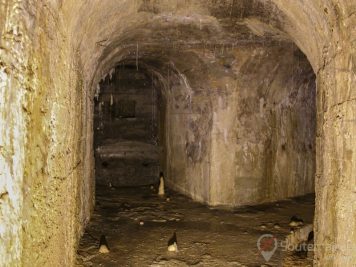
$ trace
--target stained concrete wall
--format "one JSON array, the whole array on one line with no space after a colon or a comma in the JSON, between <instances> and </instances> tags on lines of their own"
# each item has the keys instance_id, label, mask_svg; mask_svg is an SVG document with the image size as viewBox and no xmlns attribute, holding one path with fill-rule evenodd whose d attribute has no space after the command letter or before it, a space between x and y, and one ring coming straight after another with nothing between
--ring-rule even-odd
<instances>
[{"instance_id":1,"label":"stained concrete wall","mask_svg":"<svg viewBox=\"0 0 356 267\"><path fill-rule=\"evenodd\" d=\"M195 56L194 65L184 74L180 73L177 68L172 68L169 77L167 98L166 125L166 129L167 162L166 173L167 185L172 188L189 196L197 201L209 203L210 171L211 127L211 115L212 113L208 74L202 63ZM179 58L194 58L192 55L183 55ZM176 62L174 66L178 66L183 63Z\"/></svg>"},{"instance_id":2,"label":"stained concrete wall","mask_svg":"<svg viewBox=\"0 0 356 267\"><path fill-rule=\"evenodd\" d=\"M209 54L214 58L213 63L199 63L208 69L207 73L196 64L190 78L177 76L175 81L180 81L170 86L171 94L168 98L167 126L168 150L168 185L190 196L194 199L213 205L235 206L253 204L296 196L314 192L316 107L315 98L315 78L312 69L304 55L296 47L276 44L275 46L238 47L222 52L206 51L203 59ZM205 81L198 78L201 74Z\"/></svg>"},{"instance_id":3,"label":"stained concrete wall","mask_svg":"<svg viewBox=\"0 0 356 267\"><path fill-rule=\"evenodd\" d=\"M84 225L88 221L93 202L92 185L90 179L92 155L85 147L85 140L90 138L86 131L90 126L90 116L87 117L87 98L83 86L80 62L71 44L67 25L63 22L63 12L52 12L60 9L60 4L55 2L45 5L24 1L2 1L0 5L1 20L0 25L1 38L0 45L1 84L0 118L0 194L1 198L0 215L1 240L0 245L0 266L71 266L74 260L77 242Z\"/></svg>"},{"instance_id":4,"label":"stained concrete wall","mask_svg":"<svg viewBox=\"0 0 356 267\"><path fill-rule=\"evenodd\" d=\"M316 207L315 224L317 251L315 259L316 266L353 266L356 262L356 256L354 252L356 241L356 224L355 220L356 208L356 183L355 172L356 166L355 153L356 141L355 137L356 125L356 109L355 100L356 92L355 45L350 46L346 40L343 47L335 58L321 68L317 81L318 87L318 103L317 107L318 113L317 142ZM345 24L349 27L352 20L356 22L355 15L353 18L345 19ZM353 35L344 31L343 35L347 39Z\"/></svg>"},{"instance_id":5,"label":"stained concrete wall","mask_svg":"<svg viewBox=\"0 0 356 267\"><path fill-rule=\"evenodd\" d=\"M213 133L212 171L211 186L211 203L215 204L234 205L253 204L306 194L314 192L315 156L315 129L316 125L315 80L313 72L305 57L291 47L286 49L276 46L271 48L239 49L233 55L237 63L231 66L237 74L235 83L228 83L214 104Z\"/></svg>"}]
</instances>

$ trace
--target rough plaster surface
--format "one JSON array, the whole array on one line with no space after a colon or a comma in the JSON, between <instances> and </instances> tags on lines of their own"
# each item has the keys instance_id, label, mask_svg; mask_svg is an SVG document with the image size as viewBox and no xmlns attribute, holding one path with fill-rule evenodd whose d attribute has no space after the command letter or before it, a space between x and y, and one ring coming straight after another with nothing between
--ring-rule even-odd
<instances>
[{"instance_id":1,"label":"rough plaster surface","mask_svg":"<svg viewBox=\"0 0 356 267\"><path fill-rule=\"evenodd\" d=\"M0 5L0 167L0 239L0 263L5 266L70 266L74 263L75 248L83 226L89 217L93 201L93 186L92 118L94 92L99 79L121 60L138 60L156 74L158 80L170 89L181 88L190 97L192 88L201 92L190 99L192 111L190 116L179 116L167 104L167 114L172 122L204 130L223 136L215 139L210 133L202 139L188 131L185 137L173 139L167 136L167 156L170 160L177 151L189 151L189 160L203 163L186 165L184 158L177 169L166 161L166 169L171 168L172 177L183 177L176 186L198 200L211 202L228 189L216 187L210 181L203 184L189 175L189 168L202 177L218 175L226 186L234 182L237 176L232 164L234 154L224 154L227 158L221 159L218 154L226 150L230 136L221 129L243 122L224 116L229 113L220 102L241 100L223 86L234 79L228 75L216 73L216 85L207 65L209 54L206 48L213 46L213 51L224 50L238 43L249 46L255 43L265 45L273 40L277 42L293 42L306 54L317 77L316 192L316 207L315 228L317 249L315 255L315 266L354 266L356 259L353 247L356 243L355 190L356 186L355 171L355 119L356 79L355 72L356 2L348 0L331 0L297 1L292 0L214 1L153 0L149 1L59 1L1 0ZM298 118L288 117L288 111L298 107L288 102L277 106L272 112L282 118L281 122L296 123ZM280 151L272 152L276 157L297 156L296 151L302 147L288 141L285 155ZM232 194L225 194L215 204L237 201ZM251 106L251 110L263 111L265 98ZM283 161L269 165L272 170L283 170ZM287 132L281 131L272 132L275 142ZM166 90L179 102L179 92ZM228 91L225 101L216 88ZM306 91L305 84L288 89ZM215 94L211 101L206 99L206 105L196 103ZM302 160L297 165L291 164L287 169L301 168ZM279 176L268 176L276 181L285 174L281 171ZM278 190L272 188L270 196L279 195ZM212 114L213 117L196 115L196 113ZM226 170L228 175L220 176L220 170ZM169 67L162 68L162 62L169 62ZM173 123L168 131L177 131ZM261 147L250 148L257 153ZM287 195L297 193L289 189ZM173 53L176 48L183 53ZM215 92L208 94L206 88ZM228 67L232 62L224 62Z\"/></svg>"}]
</instances>

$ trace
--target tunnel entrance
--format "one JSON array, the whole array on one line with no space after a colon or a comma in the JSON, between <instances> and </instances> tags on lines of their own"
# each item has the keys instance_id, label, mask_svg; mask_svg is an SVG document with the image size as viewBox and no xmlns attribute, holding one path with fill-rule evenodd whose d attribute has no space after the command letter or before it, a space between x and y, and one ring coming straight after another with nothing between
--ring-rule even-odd
<instances>
[{"instance_id":1,"label":"tunnel entrance","mask_svg":"<svg viewBox=\"0 0 356 267\"><path fill-rule=\"evenodd\" d=\"M171 58L163 58L159 55L139 58L140 64L119 63L104 76L99 85L95 99L94 120L94 141L96 176L96 203L94 218L87 228L80 245L79 260L85 264L111 264L141 266L244 266L243 264L263 264L263 258L256 259L256 241L265 233L271 233L281 241L292 240L291 246L313 243L312 235L314 210L315 143L316 127L316 96L315 75L305 55L292 43L278 43L268 45L242 46L217 53L212 48L210 56L214 55L215 61L206 62L207 51L200 55L169 52ZM287 266L311 266L313 257L313 251L304 251L300 254L280 248L271 263ZM177 234L183 251L178 254L161 255L167 249L165 239L169 240L173 233ZM105 235L111 247L109 257L95 251L101 235ZM159 171L164 171L166 185L165 196L158 196ZM245 247L254 248L242 254L235 251L244 251ZM151 255L157 254L157 249L161 252L152 260Z\"/></svg>"},{"instance_id":2,"label":"tunnel entrance","mask_svg":"<svg viewBox=\"0 0 356 267\"><path fill-rule=\"evenodd\" d=\"M314 195L316 160L316 87L314 71L307 58L290 38L276 28L267 26L264 20L258 21L251 14L231 13L228 20L218 9L214 9L216 20L206 17L192 18L179 15L171 17L159 16L149 24L127 31L121 41L101 44L102 56L93 78L94 114L94 140L96 184L96 202L93 219L87 227L79 248L79 261L85 264L97 264L125 266L260 266L266 262L258 243L262 236L268 234L296 248L299 244L313 245ZM269 264L273 266L311 266L313 259L313 251L303 251L299 254L279 246ZM101 253L99 248L103 234L107 239L109 254ZM159 173L164 172L165 195L159 195ZM178 237L178 252L167 244L172 236ZM265 9L256 6L256 16L262 15ZM162 34L164 27L167 37Z\"/></svg>"},{"instance_id":3,"label":"tunnel entrance","mask_svg":"<svg viewBox=\"0 0 356 267\"><path fill-rule=\"evenodd\" d=\"M157 183L159 174L162 169L162 162L163 144L162 139L164 127L164 118L160 88L156 88L152 76L133 65L119 64L99 83L100 91L95 99L94 120L94 139L96 184L116 187L143 186Z\"/></svg>"}]
</instances>

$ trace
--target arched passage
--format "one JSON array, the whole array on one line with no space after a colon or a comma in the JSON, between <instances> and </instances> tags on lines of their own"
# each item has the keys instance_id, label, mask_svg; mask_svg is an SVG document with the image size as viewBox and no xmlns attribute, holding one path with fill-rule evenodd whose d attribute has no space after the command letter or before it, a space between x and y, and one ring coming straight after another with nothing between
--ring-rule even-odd
<instances>
[{"instance_id":1,"label":"arched passage","mask_svg":"<svg viewBox=\"0 0 356 267\"><path fill-rule=\"evenodd\" d=\"M265 36L290 39L298 45L308 58L317 76L318 128L317 132L316 219L316 240L320 247L316 254L316 263L321 266L337 264L348 266L356 261L349 248L356 241L355 234L346 230L356 223L352 216L355 212L354 180L351 175L355 166L354 153L354 69L354 14L355 4L349 1L323 1L303 2L275 0L263 2L257 1L210 1L206 3L181 1L140 1L124 2L104 1L87 3L54 1L45 5L27 2L5 1L1 6L1 14L7 14L0 20L1 38L1 75L2 79L1 126L1 164L4 178L1 187L3 222L3 237L11 247L1 246L1 254L6 261L14 264L23 263L49 264L60 262L65 265L71 264L74 258L74 250L84 224L88 221L93 202L93 173L92 128L93 92L103 73L107 72L117 61L112 55L119 55L120 44L140 42L163 24L169 33L164 36L154 35L153 41L171 40L175 36L188 38L183 41L210 40L224 40L229 43L252 35L243 31L234 31L234 27L248 29L263 37L258 41L265 41ZM336 247L333 259L328 258L332 247Z\"/></svg>"}]
</instances>

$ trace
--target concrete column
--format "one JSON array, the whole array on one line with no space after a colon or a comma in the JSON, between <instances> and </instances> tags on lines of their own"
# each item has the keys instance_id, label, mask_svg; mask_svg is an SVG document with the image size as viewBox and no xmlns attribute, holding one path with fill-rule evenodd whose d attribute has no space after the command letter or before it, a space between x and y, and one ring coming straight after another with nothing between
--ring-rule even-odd
<instances>
[{"instance_id":1,"label":"concrete column","mask_svg":"<svg viewBox=\"0 0 356 267\"><path fill-rule=\"evenodd\" d=\"M236 104L236 91L232 88L226 88L225 94L219 94L213 99L215 103L213 105L214 109L213 114L213 118L211 140L211 149L210 194L209 204L214 205L232 205L235 199L235 194L236 190L235 186L236 168L236 161L235 163L236 153L235 149L236 145L236 141L233 137L236 117Z\"/></svg>"}]
</instances>

